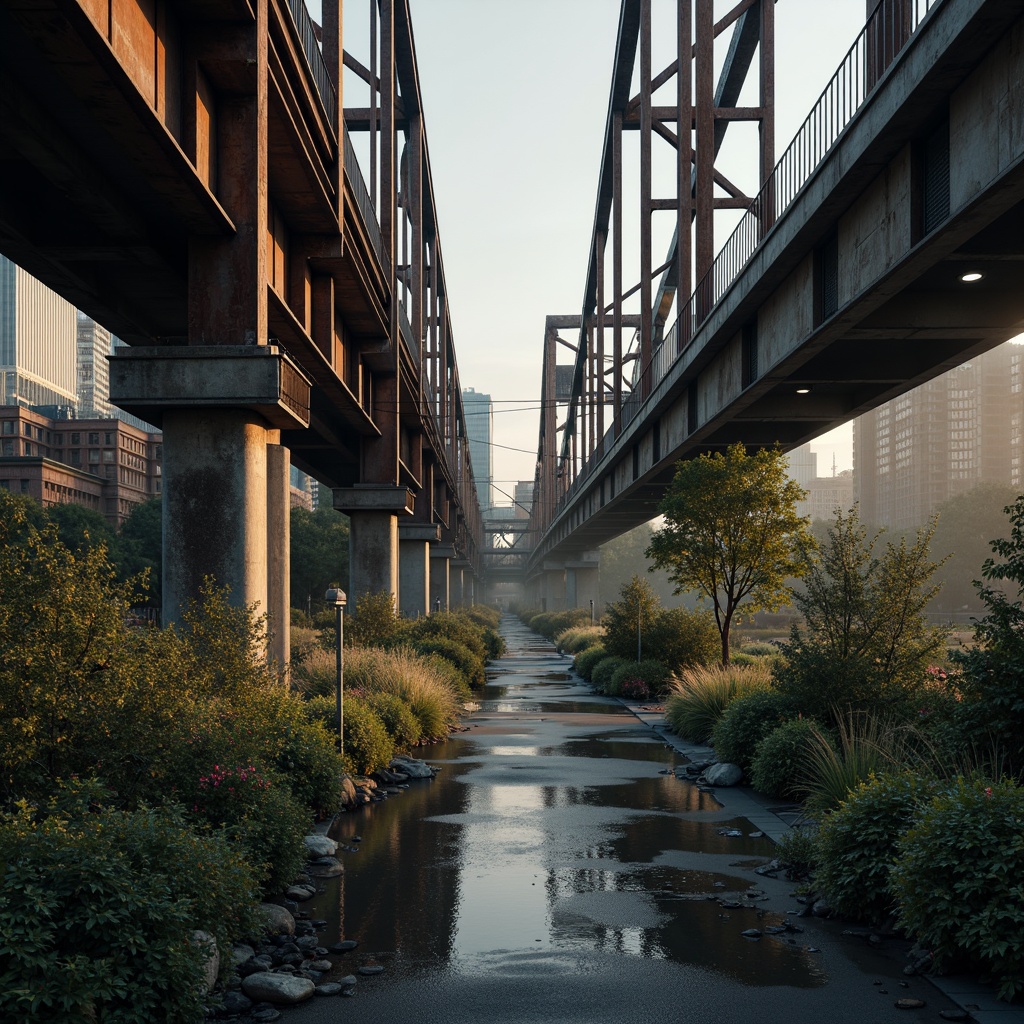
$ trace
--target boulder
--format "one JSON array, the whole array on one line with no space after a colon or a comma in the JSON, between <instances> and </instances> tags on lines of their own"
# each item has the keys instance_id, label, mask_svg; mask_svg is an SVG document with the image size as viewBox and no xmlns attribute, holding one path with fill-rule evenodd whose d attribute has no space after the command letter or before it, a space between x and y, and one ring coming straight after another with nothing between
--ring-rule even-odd
<instances>
[{"instance_id":1,"label":"boulder","mask_svg":"<svg viewBox=\"0 0 1024 1024\"><path fill-rule=\"evenodd\" d=\"M215 938L211 933L203 930L195 930L192 934L192 943L202 949L206 957L203 972L203 981L207 992L211 992L217 983L220 966L220 957Z\"/></svg>"},{"instance_id":2,"label":"boulder","mask_svg":"<svg viewBox=\"0 0 1024 1024\"><path fill-rule=\"evenodd\" d=\"M341 862L335 857L320 857L309 863L309 870L322 877L334 877L344 873L344 868Z\"/></svg>"},{"instance_id":3,"label":"boulder","mask_svg":"<svg viewBox=\"0 0 1024 1024\"><path fill-rule=\"evenodd\" d=\"M316 987L311 980L288 973L264 972L250 975L242 980L242 989L245 995L256 1002L263 1001L279 1005L292 1005L305 1001L313 996Z\"/></svg>"},{"instance_id":4,"label":"boulder","mask_svg":"<svg viewBox=\"0 0 1024 1024\"><path fill-rule=\"evenodd\" d=\"M294 935L295 931L295 920L291 913L284 907L274 904L260 904L259 910L264 916L267 931L276 934Z\"/></svg>"},{"instance_id":5,"label":"boulder","mask_svg":"<svg viewBox=\"0 0 1024 1024\"><path fill-rule=\"evenodd\" d=\"M390 765L411 778L432 778L434 773L430 766L423 761L402 756L394 758Z\"/></svg>"},{"instance_id":6,"label":"boulder","mask_svg":"<svg viewBox=\"0 0 1024 1024\"><path fill-rule=\"evenodd\" d=\"M332 857L337 851L337 843L326 836L317 834L311 834L304 837L304 844L310 858L325 857Z\"/></svg>"},{"instance_id":7,"label":"boulder","mask_svg":"<svg viewBox=\"0 0 1024 1024\"><path fill-rule=\"evenodd\" d=\"M737 765L729 763L719 763L709 767L704 774L704 778L708 785L712 786L727 787L738 785L743 776L742 769Z\"/></svg>"}]
</instances>

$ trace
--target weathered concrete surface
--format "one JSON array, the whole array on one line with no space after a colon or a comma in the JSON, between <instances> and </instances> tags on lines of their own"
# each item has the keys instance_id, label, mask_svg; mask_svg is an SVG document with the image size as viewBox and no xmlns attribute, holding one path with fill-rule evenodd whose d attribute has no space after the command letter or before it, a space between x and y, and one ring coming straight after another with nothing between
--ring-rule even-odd
<instances>
[{"instance_id":1,"label":"weathered concrete surface","mask_svg":"<svg viewBox=\"0 0 1024 1024\"><path fill-rule=\"evenodd\" d=\"M371 963L385 966L382 975L360 981L357 997L341 1007L324 999L288 1012L293 1024L373 1024L427 1017L442 1024L685 1021L862 1024L939 1021L939 1011L954 1007L923 978L903 978L902 946L887 941L880 950L842 935L843 923L800 918L788 882L757 876L752 868L770 857L775 847L733 805L749 808L783 830L783 820L738 790L723 791L724 806L670 772L678 755L619 702L596 696L568 675L569 660L507 618L510 654L500 662L465 733L428 753L443 770L433 782L420 782L388 801L342 817L333 834L344 847L359 844L359 855L343 852L345 875L309 912L329 921L325 945L346 937L360 941L324 981ZM788 922L802 929L750 940L742 932ZM921 1012L896 1010L896 998L917 996L928 1004ZM761 891L753 902L743 897L753 887Z\"/></svg>"}]
</instances>

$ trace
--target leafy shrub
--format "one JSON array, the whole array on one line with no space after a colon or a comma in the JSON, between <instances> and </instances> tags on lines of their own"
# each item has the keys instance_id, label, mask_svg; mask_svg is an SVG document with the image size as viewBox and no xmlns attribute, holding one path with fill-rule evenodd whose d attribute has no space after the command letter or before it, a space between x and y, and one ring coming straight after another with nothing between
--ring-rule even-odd
<instances>
[{"instance_id":1,"label":"leafy shrub","mask_svg":"<svg viewBox=\"0 0 1024 1024\"><path fill-rule=\"evenodd\" d=\"M927 795L928 787L919 777L909 772L874 775L859 784L835 810L822 819L816 838L817 880L836 909L850 917L880 923L893 909L893 898L889 887L890 871L896 859L898 842L912 824L918 806Z\"/></svg>"},{"instance_id":2,"label":"leafy shrub","mask_svg":"<svg viewBox=\"0 0 1024 1024\"><path fill-rule=\"evenodd\" d=\"M744 644L740 648L739 653L756 657L767 656L776 657L780 652L779 646L766 641L756 641Z\"/></svg>"},{"instance_id":3,"label":"leafy shrub","mask_svg":"<svg viewBox=\"0 0 1024 1024\"><path fill-rule=\"evenodd\" d=\"M463 614L479 625L493 630L497 630L499 626L501 618L501 613L499 609L490 605L480 604L476 604L469 608L464 610Z\"/></svg>"},{"instance_id":4,"label":"leafy shrub","mask_svg":"<svg viewBox=\"0 0 1024 1024\"><path fill-rule=\"evenodd\" d=\"M558 634L554 639L555 644L559 651L569 654L576 654L601 642L603 635L603 628L599 626L584 625L570 628Z\"/></svg>"},{"instance_id":5,"label":"leafy shrub","mask_svg":"<svg viewBox=\"0 0 1024 1024\"><path fill-rule=\"evenodd\" d=\"M409 707L400 697L391 693L375 692L366 695L366 701L380 719L399 750L406 750L415 745L422 735L421 726Z\"/></svg>"},{"instance_id":6,"label":"leafy shrub","mask_svg":"<svg viewBox=\"0 0 1024 1024\"><path fill-rule=\"evenodd\" d=\"M380 646L387 643L398 632L401 622L396 612L394 596L386 590L381 592L363 594L356 600L354 608L345 621L345 643L352 646ZM331 647L334 643L334 627L333 623L326 631L324 647Z\"/></svg>"},{"instance_id":7,"label":"leafy shrub","mask_svg":"<svg viewBox=\"0 0 1024 1024\"><path fill-rule=\"evenodd\" d=\"M793 828L778 841L777 858L785 869L787 878L794 880L804 879L811 871L815 870L817 857L815 838L811 833L799 828Z\"/></svg>"},{"instance_id":8,"label":"leafy shrub","mask_svg":"<svg viewBox=\"0 0 1024 1024\"><path fill-rule=\"evenodd\" d=\"M404 624L397 639L401 645L412 643L414 647L424 640L431 640L441 638L456 642L469 649L482 666L488 657L488 648L484 636L485 629L460 612L445 612L419 618Z\"/></svg>"},{"instance_id":9,"label":"leafy shrub","mask_svg":"<svg viewBox=\"0 0 1024 1024\"><path fill-rule=\"evenodd\" d=\"M900 925L931 949L940 963L962 956L991 975L997 985L1000 998L1009 999L1024 988L1024 836L1024 789L1014 783L959 779L924 806L916 822L899 843L899 857L891 872L892 889L898 900Z\"/></svg>"},{"instance_id":10,"label":"leafy shrub","mask_svg":"<svg viewBox=\"0 0 1024 1024\"><path fill-rule=\"evenodd\" d=\"M744 775L749 776L759 742L794 713L790 699L766 686L736 697L728 705L713 728L713 745L720 760L737 764L743 769Z\"/></svg>"},{"instance_id":11,"label":"leafy shrub","mask_svg":"<svg viewBox=\"0 0 1024 1024\"><path fill-rule=\"evenodd\" d=\"M626 659L608 656L597 663L591 672L591 681L594 687L601 692L607 692L606 688L611 684L612 677L619 668L631 664Z\"/></svg>"},{"instance_id":12,"label":"leafy shrub","mask_svg":"<svg viewBox=\"0 0 1024 1024\"><path fill-rule=\"evenodd\" d=\"M665 705L665 717L670 727L689 742L704 743L710 739L716 724L731 701L744 693L767 688L770 684L770 673L759 666L743 667L719 666L687 668L670 682Z\"/></svg>"},{"instance_id":13,"label":"leafy shrub","mask_svg":"<svg viewBox=\"0 0 1024 1024\"><path fill-rule=\"evenodd\" d=\"M282 892L301 871L306 861L306 853L303 840L310 830L310 816L307 810L285 785L278 783L269 786L260 799L237 820L223 825L224 829L241 848L248 862L258 870L264 893L270 895Z\"/></svg>"},{"instance_id":14,"label":"leafy shrub","mask_svg":"<svg viewBox=\"0 0 1024 1024\"><path fill-rule=\"evenodd\" d=\"M621 684L620 691L620 695L627 700L644 701L649 700L651 693L649 686L643 679L634 677L629 677Z\"/></svg>"},{"instance_id":15,"label":"leafy shrub","mask_svg":"<svg viewBox=\"0 0 1024 1024\"><path fill-rule=\"evenodd\" d=\"M758 744L751 764L750 777L754 789L767 796L783 799L797 799L804 793L807 757L810 745L814 740L814 725L809 719L793 719L778 726L767 734Z\"/></svg>"},{"instance_id":16,"label":"leafy shrub","mask_svg":"<svg viewBox=\"0 0 1024 1024\"><path fill-rule=\"evenodd\" d=\"M612 675L611 680L605 685L605 692L613 695L636 696L642 699L647 699L651 693L661 690L669 676L669 670L664 663L652 659L639 662L631 662L619 667ZM626 692L625 687L627 683L640 684L633 686L630 693Z\"/></svg>"},{"instance_id":17,"label":"leafy shrub","mask_svg":"<svg viewBox=\"0 0 1024 1024\"><path fill-rule=\"evenodd\" d=\"M604 646L600 644L596 644L579 652L574 659L573 668L585 680L591 681L593 670L599 662L608 656Z\"/></svg>"},{"instance_id":18,"label":"leafy shrub","mask_svg":"<svg viewBox=\"0 0 1024 1024\"><path fill-rule=\"evenodd\" d=\"M570 628L590 623L591 613L589 609L579 608L539 613L530 618L528 624L531 629L552 640L559 634Z\"/></svg>"},{"instance_id":19,"label":"leafy shrub","mask_svg":"<svg viewBox=\"0 0 1024 1024\"><path fill-rule=\"evenodd\" d=\"M0 1016L13 1024L85 1024L92 1021L189 1024L204 1017L204 992L195 984L205 968L206 952L188 940L195 928L214 935L225 965L232 940L255 930L256 883L252 871L222 833L199 833L189 827L181 810L169 807L128 812L112 811L86 801L59 809L53 803L45 816L23 807L0 824L0 864L4 865L0 900Z\"/></svg>"},{"instance_id":20,"label":"leafy shrub","mask_svg":"<svg viewBox=\"0 0 1024 1024\"><path fill-rule=\"evenodd\" d=\"M388 733L383 722L365 699L354 695L346 696L344 707L344 757L346 765L353 774L367 775L389 764L395 752L394 741Z\"/></svg>"},{"instance_id":21,"label":"leafy shrub","mask_svg":"<svg viewBox=\"0 0 1024 1024\"><path fill-rule=\"evenodd\" d=\"M484 685L486 678L484 662L469 648L458 641L441 635L416 640L413 647L420 655L436 655L450 662L459 672L470 687L479 687Z\"/></svg>"},{"instance_id":22,"label":"leafy shrub","mask_svg":"<svg viewBox=\"0 0 1024 1024\"><path fill-rule=\"evenodd\" d=\"M850 714L837 720L838 747L829 732L812 727L812 739L808 748L806 786L808 809L824 814L840 805L858 785L870 778L901 767L909 757L908 735L904 727L890 719L868 713Z\"/></svg>"},{"instance_id":23,"label":"leafy shrub","mask_svg":"<svg viewBox=\"0 0 1024 1024\"><path fill-rule=\"evenodd\" d=\"M657 614L645 639L644 650L656 654L658 659L666 663L672 671L677 673L686 668L717 663L721 656L721 638L710 611L703 609L691 610L682 607L662 610Z\"/></svg>"}]
</instances>

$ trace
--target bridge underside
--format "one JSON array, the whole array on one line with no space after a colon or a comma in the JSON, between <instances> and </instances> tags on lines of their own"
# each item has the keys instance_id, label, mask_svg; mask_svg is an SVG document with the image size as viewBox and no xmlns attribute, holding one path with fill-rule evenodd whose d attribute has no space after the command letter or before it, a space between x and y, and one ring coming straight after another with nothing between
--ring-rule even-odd
<instances>
[{"instance_id":1,"label":"bridge underside","mask_svg":"<svg viewBox=\"0 0 1024 1024\"><path fill-rule=\"evenodd\" d=\"M749 446L796 446L1024 331L1024 4L945 0L935 6L732 282L721 285L719 299L688 338L674 328L653 356L653 384L637 415L614 422L561 497L557 515L535 547L529 573L542 574L545 560L570 559L655 516L677 460L742 442Z\"/></svg>"}]
</instances>

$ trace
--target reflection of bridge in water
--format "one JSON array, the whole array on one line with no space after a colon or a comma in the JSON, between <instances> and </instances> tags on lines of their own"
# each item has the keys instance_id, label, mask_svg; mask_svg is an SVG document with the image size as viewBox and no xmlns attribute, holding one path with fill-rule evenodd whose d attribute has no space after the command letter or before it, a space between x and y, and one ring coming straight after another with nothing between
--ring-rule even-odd
<instances>
[{"instance_id":1,"label":"reflection of bridge in water","mask_svg":"<svg viewBox=\"0 0 1024 1024\"><path fill-rule=\"evenodd\" d=\"M368 39L345 36L353 51L342 51L342 0L323 0L323 27L313 24L302 0L45 0L35 3L0 0L0 250L132 346L111 361L112 398L163 429L165 515L164 608L171 618L208 575L231 587L233 599L271 614L280 661L288 660L288 464L309 472L333 490L334 506L351 516L351 590L394 592L409 615L468 599L481 566L482 527L470 462L407 0L381 0L369 21ZM342 103L342 66L356 83Z\"/></svg>"},{"instance_id":2,"label":"reflection of bridge in water","mask_svg":"<svg viewBox=\"0 0 1024 1024\"><path fill-rule=\"evenodd\" d=\"M868 0L869 20L792 143L777 162L773 150L774 4L744 1L715 22L712 0L695 2L678 0L675 7L676 59L660 70L652 65L653 14L649 0L623 0L585 291L580 314L547 318L538 456L526 573L531 602L549 607L584 605L596 592L598 545L653 517L678 460L732 444L796 446L1019 333L1024 325L1021 262L1024 258L1024 5L986 0ZM744 122L758 125L757 195L747 196L714 164L728 128ZM672 199L657 198L651 147L670 147L676 171ZM624 194L623 171L626 133L638 141L638 196ZM670 217L673 241L660 265L654 256L652 223ZM740 210L738 227L720 248L714 240L715 213ZM639 205L638 254L626 254L623 209ZM713 40L728 35L730 45L716 84ZM740 107L743 83L753 67L758 104Z\"/></svg>"}]
</instances>

